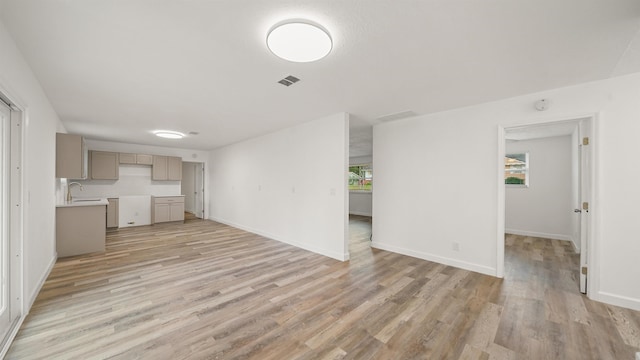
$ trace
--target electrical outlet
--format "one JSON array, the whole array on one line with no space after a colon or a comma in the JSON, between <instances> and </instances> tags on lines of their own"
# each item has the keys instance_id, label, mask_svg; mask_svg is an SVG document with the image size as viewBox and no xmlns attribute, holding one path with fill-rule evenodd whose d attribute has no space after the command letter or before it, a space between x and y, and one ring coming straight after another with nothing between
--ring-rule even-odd
<instances>
[{"instance_id":1,"label":"electrical outlet","mask_svg":"<svg viewBox=\"0 0 640 360\"><path fill-rule=\"evenodd\" d=\"M452 242L452 250L455 251L460 251L460 244L457 242Z\"/></svg>"},{"instance_id":2,"label":"electrical outlet","mask_svg":"<svg viewBox=\"0 0 640 360\"><path fill-rule=\"evenodd\" d=\"M636 352L636 360L640 360L640 352Z\"/></svg>"}]
</instances>

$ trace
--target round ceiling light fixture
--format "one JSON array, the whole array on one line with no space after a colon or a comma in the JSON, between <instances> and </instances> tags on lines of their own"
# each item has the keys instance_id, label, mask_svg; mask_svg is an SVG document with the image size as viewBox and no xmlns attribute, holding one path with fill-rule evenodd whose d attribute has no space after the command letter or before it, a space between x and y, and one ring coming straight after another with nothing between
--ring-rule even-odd
<instances>
[{"instance_id":1,"label":"round ceiling light fixture","mask_svg":"<svg viewBox=\"0 0 640 360\"><path fill-rule=\"evenodd\" d=\"M329 54L332 48L332 39L328 32L320 26L307 21L291 20L276 25L270 30L267 36L267 45L271 52L277 56L288 61L305 63L315 61L323 58Z\"/></svg>"},{"instance_id":2,"label":"round ceiling light fixture","mask_svg":"<svg viewBox=\"0 0 640 360\"><path fill-rule=\"evenodd\" d=\"M170 139L180 139L186 136L182 133L174 131L162 130L157 130L159 131L154 131L154 134L159 137Z\"/></svg>"}]
</instances>

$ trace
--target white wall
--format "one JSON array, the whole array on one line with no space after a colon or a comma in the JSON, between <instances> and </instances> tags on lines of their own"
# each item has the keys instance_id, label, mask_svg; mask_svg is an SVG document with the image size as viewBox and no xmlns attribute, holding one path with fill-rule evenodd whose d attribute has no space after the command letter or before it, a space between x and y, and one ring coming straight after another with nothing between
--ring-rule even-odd
<instances>
[{"instance_id":1,"label":"white wall","mask_svg":"<svg viewBox=\"0 0 640 360\"><path fill-rule=\"evenodd\" d=\"M211 219L228 224L340 260L348 260L347 237L347 207L348 115L341 113L212 151L211 156L210 197Z\"/></svg>"},{"instance_id":2,"label":"white wall","mask_svg":"<svg viewBox=\"0 0 640 360\"><path fill-rule=\"evenodd\" d=\"M349 191L349 214L359 215L366 216L372 216L372 192L367 192ZM349 165L372 164L373 169L373 156L362 156L360 157L349 157ZM375 170L374 172L374 189L375 187Z\"/></svg>"},{"instance_id":3,"label":"white wall","mask_svg":"<svg viewBox=\"0 0 640 360\"><path fill-rule=\"evenodd\" d=\"M505 186L505 232L514 234L564 240L572 240L573 231L572 224L573 213L572 194L572 188L571 135L511 142L506 143L506 154L529 153L529 187Z\"/></svg>"},{"instance_id":4,"label":"white wall","mask_svg":"<svg viewBox=\"0 0 640 360\"><path fill-rule=\"evenodd\" d=\"M638 212L636 204L640 202L640 189L637 185L640 167L628 165L637 152L637 136L640 132L640 72L632 75L543 92L420 117L377 125L374 129L374 161L376 169L373 216L373 242L374 246L489 274L497 274L497 261L498 217L498 125L507 126L581 117L597 113L596 135L592 140L596 182L589 215L595 220L592 238L595 245L590 251L590 296L594 299L640 310L640 267L638 263L640 241L636 241ZM534 110L533 103L542 98L549 99L550 107L545 113ZM412 179L418 179L420 186L407 186L407 178L399 175L413 168ZM453 251L453 242L459 243L460 251ZM464 160L463 166L453 159Z\"/></svg>"},{"instance_id":5,"label":"white wall","mask_svg":"<svg viewBox=\"0 0 640 360\"><path fill-rule=\"evenodd\" d=\"M25 111L26 120L23 124L24 137L23 150L23 186L25 198L23 204L24 228L24 243L22 255L24 264L24 294L25 311L28 311L56 258L55 235L55 216L56 188L59 184L55 179L55 137L56 129L64 129L38 82L2 23L0 22L0 90Z\"/></svg>"}]
</instances>

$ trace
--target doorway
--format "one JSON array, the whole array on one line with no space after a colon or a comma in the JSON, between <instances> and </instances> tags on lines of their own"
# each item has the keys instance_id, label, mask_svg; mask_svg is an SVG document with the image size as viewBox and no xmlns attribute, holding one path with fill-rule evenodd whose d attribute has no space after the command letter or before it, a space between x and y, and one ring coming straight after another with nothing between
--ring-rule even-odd
<instances>
[{"instance_id":1,"label":"doorway","mask_svg":"<svg viewBox=\"0 0 640 360\"><path fill-rule=\"evenodd\" d=\"M373 128L369 123L356 119L350 119L349 136L349 147L347 177L348 205L348 243L345 250L352 256L358 253L362 253L362 248L369 248L372 240L372 203L374 187L373 152Z\"/></svg>"},{"instance_id":2,"label":"doorway","mask_svg":"<svg viewBox=\"0 0 640 360\"><path fill-rule=\"evenodd\" d=\"M593 257L590 249L593 249L592 230L592 218L589 211L593 206L591 202L593 191L593 132L595 116L585 116L540 123L499 128L499 151L498 226L497 263L496 272L498 277L504 277L506 218L506 200L507 185L507 176L511 176L511 180L515 181L517 177L522 177L523 184L525 177L517 174L507 175L509 163L516 163L518 159L529 159L527 154L509 154L509 141L540 139L567 136L571 138L571 181L570 208L567 204L563 209L567 214L562 214L570 224L570 229L562 240L572 240L574 250L579 253L580 260L574 271L579 280L580 291L589 295L591 289L587 285L592 280L587 269L590 265L593 269ZM507 154L516 160L512 162L505 160ZM536 236L535 233L529 234L522 235Z\"/></svg>"},{"instance_id":3,"label":"doorway","mask_svg":"<svg viewBox=\"0 0 640 360\"><path fill-rule=\"evenodd\" d=\"M18 323L22 315L22 288L23 270L21 252L23 242L22 235L23 208L22 199L22 113L0 93L0 170L3 174L0 178L0 337L2 341L1 354L5 351L8 344L8 340L17 329Z\"/></svg>"},{"instance_id":4,"label":"doorway","mask_svg":"<svg viewBox=\"0 0 640 360\"><path fill-rule=\"evenodd\" d=\"M205 217L204 210L204 163L196 162L182 162L182 172L181 191L185 198L185 219L202 219Z\"/></svg>"}]
</instances>

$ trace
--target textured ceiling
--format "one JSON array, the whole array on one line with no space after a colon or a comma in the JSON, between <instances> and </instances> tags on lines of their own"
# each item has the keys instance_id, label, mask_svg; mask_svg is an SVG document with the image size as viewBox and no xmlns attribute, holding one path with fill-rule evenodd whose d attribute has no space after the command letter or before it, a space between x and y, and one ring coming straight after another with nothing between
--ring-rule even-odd
<instances>
[{"instance_id":1,"label":"textured ceiling","mask_svg":"<svg viewBox=\"0 0 640 360\"><path fill-rule=\"evenodd\" d=\"M375 124L378 117L405 111L423 114L640 71L640 0L520 0L328 1L142 0L3 0L0 16L41 83L52 104L68 130L94 139L199 149L211 149L342 111L352 113L361 125ZM265 34L274 23L291 18L304 18L320 23L330 31L335 45L329 56L317 62L296 64L274 57L265 46ZM149 133L157 128L200 133L178 141L158 139ZM276 81L291 74L302 80L287 88Z\"/></svg>"}]
</instances>

